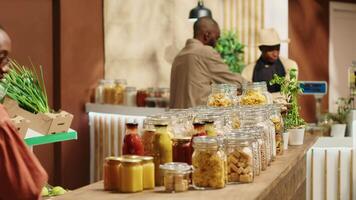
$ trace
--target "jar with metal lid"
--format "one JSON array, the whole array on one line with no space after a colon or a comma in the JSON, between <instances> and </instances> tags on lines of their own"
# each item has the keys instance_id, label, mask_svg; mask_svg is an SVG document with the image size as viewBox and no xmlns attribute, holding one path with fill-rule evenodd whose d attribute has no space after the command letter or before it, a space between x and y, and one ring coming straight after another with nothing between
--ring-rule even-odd
<instances>
[{"instance_id":1,"label":"jar with metal lid","mask_svg":"<svg viewBox=\"0 0 356 200\"><path fill-rule=\"evenodd\" d=\"M208 110L207 112L199 113L195 116L194 121L194 122L198 124L203 122L205 131L208 136L217 136L219 133L222 134L223 130L222 131L224 124L224 120L219 113L215 112L212 110Z\"/></svg>"},{"instance_id":2,"label":"jar with metal lid","mask_svg":"<svg viewBox=\"0 0 356 200\"><path fill-rule=\"evenodd\" d=\"M258 126L262 127L262 138L265 142L266 146L266 155L267 165L269 165L272 160L273 148L272 138L271 133L272 133L270 124L270 120L268 118L268 109L267 111L264 107L248 106L243 106L245 107L241 107L241 127L258 127ZM266 170L267 167L263 165L261 170Z\"/></svg>"},{"instance_id":3,"label":"jar with metal lid","mask_svg":"<svg viewBox=\"0 0 356 200\"><path fill-rule=\"evenodd\" d=\"M148 117L144 119L143 126L142 139L142 143L144 147L144 155L147 156L154 156L154 140L155 130L154 126L153 117L152 116L148 116Z\"/></svg>"},{"instance_id":4,"label":"jar with metal lid","mask_svg":"<svg viewBox=\"0 0 356 200\"><path fill-rule=\"evenodd\" d=\"M103 83L104 81L103 92L103 103L106 104L114 104L115 92L115 84L114 80L104 80Z\"/></svg>"},{"instance_id":5,"label":"jar with metal lid","mask_svg":"<svg viewBox=\"0 0 356 200\"><path fill-rule=\"evenodd\" d=\"M193 171L192 178L193 186L197 189L217 189L225 187L226 179L226 173L225 169L226 161L226 156L223 150L220 149L216 137L202 136L199 137L195 137L193 141L194 143L194 151L192 159Z\"/></svg>"},{"instance_id":6,"label":"jar with metal lid","mask_svg":"<svg viewBox=\"0 0 356 200\"><path fill-rule=\"evenodd\" d=\"M233 131L225 137L225 152L227 156L228 176L228 183L249 183L253 182L254 178L254 167L255 169L254 161L255 157L253 148L252 143L255 141L252 135L248 135L250 131L247 129L239 129L241 130Z\"/></svg>"},{"instance_id":7,"label":"jar with metal lid","mask_svg":"<svg viewBox=\"0 0 356 200\"><path fill-rule=\"evenodd\" d=\"M120 190L121 192L130 193L143 191L143 168L141 164L141 160L139 159L132 159L124 158L126 159L122 159L120 167L121 179L121 186Z\"/></svg>"},{"instance_id":8,"label":"jar with metal lid","mask_svg":"<svg viewBox=\"0 0 356 200\"><path fill-rule=\"evenodd\" d=\"M138 133L138 124L136 123L126 123L126 133L124 138L123 149L123 154L126 155L138 155L143 156L144 154L144 147L140 136Z\"/></svg>"},{"instance_id":9,"label":"jar with metal lid","mask_svg":"<svg viewBox=\"0 0 356 200\"><path fill-rule=\"evenodd\" d=\"M188 137L190 136L190 132L192 129L193 128L192 123L192 118L188 112L184 111L175 112L169 111L171 113L167 114L170 115L171 127L174 137L182 138L183 137Z\"/></svg>"},{"instance_id":10,"label":"jar with metal lid","mask_svg":"<svg viewBox=\"0 0 356 200\"><path fill-rule=\"evenodd\" d=\"M271 104L272 102L272 98L271 94L267 91L267 86L266 82L250 82L243 85L243 93L241 97L240 98L240 105L260 105Z\"/></svg>"},{"instance_id":11,"label":"jar with metal lid","mask_svg":"<svg viewBox=\"0 0 356 200\"><path fill-rule=\"evenodd\" d=\"M270 119L274 125L275 129L275 137L276 151L277 155L283 155L284 150L283 146L284 142L283 139L284 125L283 118L281 114L281 109L280 105L274 105L274 103L271 107L270 112Z\"/></svg>"},{"instance_id":12,"label":"jar with metal lid","mask_svg":"<svg viewBox=\"0 0 356 200\"><path fill-rule=\"evenodd\" d=\"M184 137L182 138L174 138L172 139L173 143L172 152L173 150L173 162L182 162L191 165L192 161L192 154L193 152L191 144L191 138L189 137Z\"/></svg>"},{"instance_id":13,"label":"jar with metal lid","mask_svg":"<svg viewBox=\"0 0 356 200\"><path fill-rule=\"evenodd\" d=\"M162 164L168 163L173 161L172 154L172 145L171 136L169 133L168 128L168 124L155 124L154 148L154 153L155 171L159 172L159 166ZM155 182L157 186L161 186L163 183L162 176L160 173L155 173Z\"/></svg>"},{"instance_id":14,"label":"jar with metal lid","mask_svg":"<svg viewBox=\"0 0 356 200\"><path fill-rule=\"evenodd\" d=\"M165 191L170 192L183 192L188 191L189 187L189 183L191 171L191 167L185 163L174 162L170 163L167 163L159 167L164 175L164 183Z\"/></svg>"},{"instance_id":15,"label":"jar with metal lid","mask_svg":"<svg viewBox=\"0 0 356 200\"><path fill-rule=\"evenodd\" d=\"M136 98L137 92L136 87L126 87L125 90L124 101L124 105L131 106L136 106Z\"/></svg>"},{"instance_id":16,"label":"jar with metal lid","mask_svg":"<svg viewBox=\"0 0 356 200\"><path fill-rule=\"evenodd\" d=\"M124 102L124 96L125 88L127 84L126 80L124 79L116 79L114 82L114 88L113 92L114 92L113 100L113 104L122 105Z\"/></svg>"},{"instance_id":17,"label":"jar with metal lid","mask_svg":"<svg viewBox=\"0 0 356 200\"><path fill-rule=\"evenodd\" d=\"M121 179L120 170L120 166L122 159L123 158L117 157L109 157L105 158L105 161L103 169L103 174L104 190L113 191L120 191L121 186L120 177Z\"/></svg>"},{"instance_id":18,"label":"jar with metal lid","mask_svg":"<svg viewBox=\"0 0 356 200\"><path fill-rule=\"evenodd\" d=\"M145 90L139 90L137 91L136 100L136 105L139 107L145 107L145 101L148 96L147 91Z\"/></svg>"},{"instance_id":19,"label":"jar with metal lid","mask_svg":"<svg viewBox=\"0 0 356 200\"><path fill-rule=\"evenodd\" d=\"M233 98L229 92L227 91L226 86L225 84L212 84L211 86L212 90L211 93L208 98L207 105L211 107L229 107L233 106Z\"/></svg>"}]
</instances>

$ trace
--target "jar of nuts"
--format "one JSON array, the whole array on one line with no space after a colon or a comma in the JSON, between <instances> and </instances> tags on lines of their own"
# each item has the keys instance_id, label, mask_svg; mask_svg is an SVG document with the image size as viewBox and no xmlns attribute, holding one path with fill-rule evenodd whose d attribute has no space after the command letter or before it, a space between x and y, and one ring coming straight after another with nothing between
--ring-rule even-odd
<instances>
[{"instance_id":1,"label":"jar of nuts","mask_svg":"<svg viewBox=\"0 0 356 200\"><path fill-rule=\"evenodd\" d=\"M191 168L192 167L185 163L174 162L170 162L160 166L160 170L164 175L164 183L165 191L170 192L183 192L188 191L189 187Z\"/></svg>"},{"instance_id":2,"label":"jar of nuts","mask_svg":"<svg viewBox=\"0 0 356 200\"><path fill-rule=\"evenodd\" d=\"M284 143L283 138L284 126L283 119L281 113L281 107L282 106L273 104L270 108L270 119L274 125L275 129L275 136L276 150L276 154L279 155L283 155L283 145Z\"/></svg>"},{"instance_id":3,"label":"jar of nuts","mask_svg":"<svg viewBox=\"0 0 356 200\"><path fill-rule=\"evenodd\" d=\"M203 136L199 136L194 138L193 142L194 152L192 158L193 172L192 177L193 187L197 189L217 189L224 188L226 183L226 156L223 150L219 148L218 142L216 137Z\"/></svg>"},{"instance_id":4,"label":"jar of nuts","mask_svg":"<svg viewBox=\"0 0 356 200\"><path fill-rule=\"evenodd\" d=\"M250 129L242 129L229 133L225 138L225 152L227 155L227 165L228 179L228 183L249 183L253 182L254 178L254 152L252 144L255 141L252 135L249 135Z\"/></svg>"},{"instance_id":5,"label":"jar of nuts","mask_svg":"<svg viewBox=\"0 0 356 200\"><path fill-rule=\"evenodd\" d=\"M240 98L240 105L260 105L271 104L273 100L272 97L272 96L267 90L267 86L266 82L250 82L252 83L248 83L243 86L243 93L241 97Z\"/></svg>"},{"instance_id":6,"label":"jar of nuts","mask_svg":"<svg viewBox=\"0 0 356 200\"><path fill-rule=\"evenodd\" d=\"M214 84L210 87L212 87L212 91L208 98L208 100L207 105L210 107L229 107L233 106L233 97L229 91L226 86L226 84Z\"/></svg>"}]
</instances>

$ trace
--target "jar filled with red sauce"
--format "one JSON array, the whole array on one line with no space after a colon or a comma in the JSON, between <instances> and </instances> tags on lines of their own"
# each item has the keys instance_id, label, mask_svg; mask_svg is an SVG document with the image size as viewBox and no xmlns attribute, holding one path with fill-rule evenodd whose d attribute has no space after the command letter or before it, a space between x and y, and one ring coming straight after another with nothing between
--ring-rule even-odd
<instances>
[{"instance_id":1,"label":"jar filled with red sauce","mask_svg":"<svg viewBox=\"0 0 356 200\"><path fill-rule=\"evenodd\" d=\"M136 105L139 107L145 107L145 101L148 96L147 91L145 90L139 90L137 91L136 100Z\"/></svg>"},{"instance_id":2,"label":"jar filled with red sauce","mask_svg":"<svg viewBox=\"0 0 356 200\"><path fill-rule=\"evenodd\" d=\"M126 133L124 138L123 151L123 155L138 155L143 156L144 154L144 147L141 138L138 134L138 124L136 123L126 123Z\"/></svg>"},{"instance_id":3,"label":"jar filled with red sauce","mask_svg":"<svg viewBox=\"0 0 356 200\"><path fill-rule=\"evenodd\" d=\"M193 153L192 150L190 143L191 138L189 137L185 137L181 138L176 138L172 139L173 141L173 162L183 162L188 164L191 165L192 153Z\"/></svg>"}]
</instances>

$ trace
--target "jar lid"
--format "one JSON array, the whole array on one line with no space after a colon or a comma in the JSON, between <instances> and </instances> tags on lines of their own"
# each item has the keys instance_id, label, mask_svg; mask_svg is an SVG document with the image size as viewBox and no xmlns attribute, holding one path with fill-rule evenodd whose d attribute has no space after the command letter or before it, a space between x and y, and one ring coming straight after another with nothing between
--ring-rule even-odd
<instances>
[{"instance_id":1,"label":"jar lid","mask_svg":"<svg viewBox=\"0 0 356 200\"><path fill-rule=\"evenodd\" d=\"M123 158L121 161L121 163L133 164L137 164L141 163L141 160L139 159Z\"/></svg>"},{"instance_id":2,"label":"jar lid","mask_svg":"<svg viewBox=\"0 0 356 200\"><path fill-rule=\"evenodd\" d=\"M216 145L217 143L217 139L216 137L206 136L197 136L199 137L194 137L193 141L194 145L204 144L211 145Z\"/></svg>"},{"instance_id":3,"label":"jar lid","mask_svg":"<svg viewBox=\"0 0 356 200\"><path fill-rule=\"evenodd\" d=\"M105 161L122 161L123 158L122 157L118 157L110 156L111 157L107 157L106 156Z\"/></svg>"},{"instance_id":4,"label":"jar lid","mask_svg":"<svg viewBox=\"0 0 356 200\"><path fill-rule=\"evenodd\" d=\"M124 155L123 154L122 159L141 159L141 156L135 155Z\"/></svg>"},{"instance_id":5,"label":"jar lid","mask_svg":"<svg viewBox=\"0 0 356 200\"><path fill-rule=\"evenodd\" d=\"M143 161L152 161L154 158L151 156L139 156L139 160L140 159Z\"/></svg>"},{"instance_id":6,"label":"jar lid","mask_svg":"<svg viewBox=\"0 0 356 200\"><path fill-rule=\"evenodd\" d=\"M165 172L176 173L184 173L182 174L190 173L191 171L191 166L186 163L178 162L171 162L163 165L160 165L160 169L164 170Z\"/></svg>"},{"instance_id":7,"label":"jar lid","mask_svg":"<svg viewBox=\"0 0 356 200\"><path fill-rule=\"evenodd\" d=\"M136 91L136 87L133 87L129 86L124 89L127 91Z\"/></svg>"}]
</instances>

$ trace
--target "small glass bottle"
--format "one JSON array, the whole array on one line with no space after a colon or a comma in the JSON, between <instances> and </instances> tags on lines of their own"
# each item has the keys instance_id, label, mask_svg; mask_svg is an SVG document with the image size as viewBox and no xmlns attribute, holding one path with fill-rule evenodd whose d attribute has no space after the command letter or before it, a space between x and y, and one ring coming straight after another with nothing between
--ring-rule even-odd
<instances>
[{"instance_id":1,"label":"small glass bottle","mask_svg":"<svg viewBox=\"0 0 356 200\"><path fill-rule=\"evenodd\" d=\"M141 160L139 159L122 159L120 167L121 177L121 186L120 191L126 193L130 193L143 191L143 168L141 164Z\"/></svg>"},{"instance_id":2,"label":"small glass bottle","mask_svg":"<svg viewBox=\"0 0 356 200\"><path fill-rule=\"evenodd\" d=\"M155 171L159 173L155 173L155 180L156 186L162 186L163 182L162 178L163 174L160 173L159 166L162 164L168 163L173 161L172 154L172 145L171 136L169 133L168 128L168 124L167 124L161 123L163 124L155 124L155 128L154 145L154 153Z\"/></svg>"},{"instance_id":3,"label":"small glass bottle","mask_svg":"<svg viewBox=\"0 0 356 200\"><path fill-rule=\"evenodd\" d=\"M159 166L162 171L164 175L164 183L165 191L168 192L183 192L188 191L189 187L189 183L191 171L191 167L185 163L180 163L172 162L174 163L169 163Z\"/></svg>"},{"instance_id":4,"label":"small glass bottle","mask_svg":"<svg viewBox=\"0 0 356 200\"><path fill-rule=\"evenodd\" d=\"M194 151L192 159L193 171L192 178L193 186L197 189L219 189L225 187L226 179L226 173L225 169L226 161L226 156L224 152L219 147L216 137L201 136L194 138Z\"/></svg>"},{"instance_id":5,"label":"small glass bottle","mask_svg":"<svg viewBox=\"0 0 356 200\"><path fill-rule=\"evenodd\" d=\"M136 106L136 98L137 92L136 87L126 87L125 90L124 101L124 105L129 106Z\"/></svg>"},{"instance_id":6,"label":"small glass bottle","mask_svg":"<svg viewBox=\"0 0 356 200\"><path fill-rule=\"evenodd\" d=\"M109 157L105 158L105 161L103 169L103 174L104 190L113 191L120 191L121 186L120 177L121 179L120 170L120 166L122 159L123 158L117 157Z\"/></svg>"},{"instance_id":7,"label":"small glass bottle","mask_svg":"<svg viewBox=\"0 0 356 200\"><path fill-rule=\"evenodd\" d=\"M242 129L237 131L233 131L225 137L225 153L227 154L228 178L228 183L249 183L253 182L254 178L254 161L255 157L253 148L252 143L254 139L252 135L248 135L250 130L246 129Z\"/></svg>"},{"instance_id":8,"label":"small glass bottle","mask_svg":"<svg viewBox=\"0 0 356 200\"><path fill-rule=\"evenodd\" d=\"M266 82L252 82L244 85L243 93L241 97L240 98L240 105L261 105L272 104L272 96L267 90L267 86Z\"/></svg>"},{"instance_id":9,"label":"small glass bottle","mask_svg":"<svg viewBox=\"0 0 356 200\"><path fill-rule=\"evenodd\" d=\"M144 149L141 138L138 134L138 124L136 123L126 123L126 133L124 138L123 151L123 155L138 155L143 156L144 154Z\"/></svg>"},{"instance_id":10,"label":"small glass bottle","mask_svg":"<svg viewBox=\"0 0 356 200\"><path fill-rule=\"evenodd\" d=\"M210 96L209 94L207 105L210 107L229 107L233 106L233 99L231 95L231 93L227 92L225 84L214 84L210 87L212 87L212 90Z\"/></svg>"}]
</instances>

